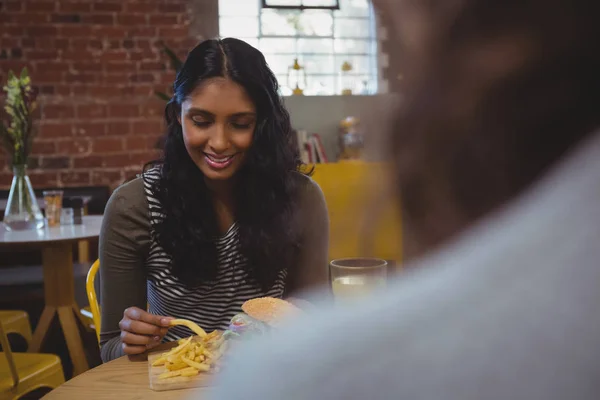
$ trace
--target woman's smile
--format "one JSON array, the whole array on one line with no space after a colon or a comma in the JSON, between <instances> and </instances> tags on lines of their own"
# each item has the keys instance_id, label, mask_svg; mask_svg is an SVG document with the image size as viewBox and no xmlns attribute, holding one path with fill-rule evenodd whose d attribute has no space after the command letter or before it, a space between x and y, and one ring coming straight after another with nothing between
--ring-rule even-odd
<instances>
[{"instance_id":1,"label":"woman's smile","mask_svg":"<svg viewBox=\"0 0 600 400\"><path fill-rule=\"evenodd\" d=\"M207 153L204 153L205 159L207 165L214 169L221 170L227 168L232 165L235 160L239 154L238 153L231 155L219 155Z\"/></svg>"}]
</instances>

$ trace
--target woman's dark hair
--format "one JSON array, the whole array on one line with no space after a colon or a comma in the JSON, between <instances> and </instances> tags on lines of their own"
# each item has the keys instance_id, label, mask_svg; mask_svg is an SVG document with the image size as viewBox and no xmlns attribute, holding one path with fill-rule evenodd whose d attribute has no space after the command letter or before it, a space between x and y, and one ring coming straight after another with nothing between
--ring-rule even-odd
<instances>
[{"instance_id":1,"label":"woman's dark hair","mask_svg":"<svg viewBox=\"0 0 600 400\"><path fill-rule=\"evenodd\" d=\"M302 165L295 145L289 115L278 93L278 83L261 52L239 39L205 40L191 51L177 75L173 86L174 94L165 111L167 130L163 158L159 161L160 177L157 185L153 185L153 195L160 201L164 216L157 220L154 227L157 241L171 258L174 276L191 287L216 279L218 262L216 243L219 233L212 201L202 173L189 156L183 141L182 127L178 120L182 102L205 80L215 77L227 77L244 88L256 107L257 121L252 144L246 156L244 164L237 173L235 190L235 220L238 227L241 251L246 258L249 275L264 288L271 286L282 269L293 267L298 245L292 224L293 205L298 181L294 176Z\"/></svg>"},{"instance_id":2,"label":"woman's dark hair","mask_svg":"<svg viewBox=\"0 0 600 400\"><path fill-rule=\"evenodd\" d=\"M417 243L418 253L449 238L482 216L521 193L570 149L600 126L600 67L598 2L585 0L465 0L409 1L401 3L410 6L401 10L399 3L388 1L389 7L397 7L395 26L399 29L405 63L402 111L395 123L392 138L394 144L398 185L407 229Z\"/></svg>"}]
</instances>

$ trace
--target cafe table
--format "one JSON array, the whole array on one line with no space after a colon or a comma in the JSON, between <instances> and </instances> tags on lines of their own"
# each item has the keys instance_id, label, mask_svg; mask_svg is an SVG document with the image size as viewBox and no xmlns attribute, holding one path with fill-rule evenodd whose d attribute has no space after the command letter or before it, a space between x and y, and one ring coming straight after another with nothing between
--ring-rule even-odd
<instances>
[{"instance_id":1,"label":"cafe table","mask_svg":"<svg viewBox=\"0 0 600 400\"><path fill-rule=\"evenodd\" d=\"M150 389L147 356L142 355L134 357L125 356L92 369L70 380L52 391L42 399L47 400L100 400L107 399L130 400L176 400L183 399L204 400L209 397L210 387L164 391L154 391ZM163 351L173 346L175 343L168 343L160 346L152 351Z\"/></svg>"},{"instance_id":2,"label":"cafe table","mask_svg":"<svg viewBox=\"0 0 600 400\"><path fill-rule=\"evenodd\" d=\"M58 317L74 368L74 375L78 375L89 369L89 365L86 359L78 324L86 325L75 300L74 291L73 256L73 245L82 240L94 239L99 237L102 220L102 216L84 216L82 224L75 225L62 225L54 227L45 227L37 230L9 231L0 222L0 247L21 248L36 250L41 250L43 269L45 306L32 339L28 352L39 353L54 318Z\"/></svg>"}]
</instances>

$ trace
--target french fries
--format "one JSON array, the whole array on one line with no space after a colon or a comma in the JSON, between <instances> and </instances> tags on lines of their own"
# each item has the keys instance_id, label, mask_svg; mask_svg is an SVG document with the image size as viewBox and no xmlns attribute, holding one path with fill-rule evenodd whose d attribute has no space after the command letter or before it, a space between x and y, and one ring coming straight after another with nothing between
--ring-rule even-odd
<instances>
[{"instance_id":1,"label":"french fries","mask_svg":"<svg viewBox=\"0 0 600 400\"><path fill-rule=\"evenodd\" d=\"M174 326L179 325L185 326L191 330L197 335L203 338L207 336L207 333L199 326L193 322L185 319L175 319L170 321L170 326Z\"/></svg>"},{"instance_id":2,"label":"french fries","mask_svg":"<svg viewBox=\"0 0 600 400\"><path fill-rule=\"evenodd\" d=\"M152 367L164 367L164 371L159 375L159 379L169 379L177 377L192 377L201 373L211 373L218 372L220 368L219 363L220 359L227 349L228 343L219 331L214 331L209 334L204 332L204 337L190 337L179 340L178 345L169 351L164 353L152 363Z\"/></svg>"}]
</instances>

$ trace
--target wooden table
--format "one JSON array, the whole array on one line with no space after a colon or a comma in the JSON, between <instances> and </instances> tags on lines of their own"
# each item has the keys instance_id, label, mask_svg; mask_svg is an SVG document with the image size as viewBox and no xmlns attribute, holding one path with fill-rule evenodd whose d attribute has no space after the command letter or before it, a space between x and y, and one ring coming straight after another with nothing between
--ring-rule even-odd
<instances>
[{"instance_id":1,"label":"wooden table","mask_svg":"<svg viewBox=\"0 0 600 400\"><path fill-rule=\"evenodd\" d=\"M73 257L73 245L80 240L98 238L103 216L85 216L81 225L63 225L51 228L47 227L38 230L18 231L9 232L0 223L0 246L16 246L42 250L44 281L45 306L29 347L30 352L39 352L46 337L54 317L58 316L74 368L74 376L90 369L84 351L77 321L85 325L74 296Z\"/></svg>"},{"instance_id":2,"label":"wooden table","mask_svg":"<svg viewBox=\"0 0 600 400\"><path fill-rule=\"evenodd\" d=\"M76 377L62 385L45 396L43 400L78 400L82 399L89 400L115 399L122 400L159 400L194 399L201 400L208 397L210 388L187 389L156 392L149 389L149 380L148 365L144 356L130 360L127 356L115 360L88 371ZM171 343L159 346L158 350L162 350L172 347Z\"/></svg>"}]
</instances>

